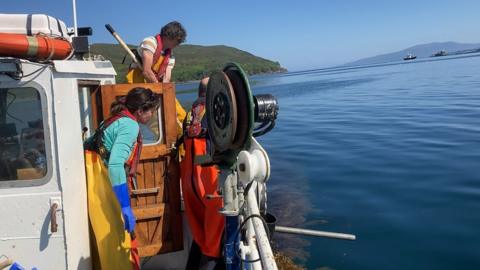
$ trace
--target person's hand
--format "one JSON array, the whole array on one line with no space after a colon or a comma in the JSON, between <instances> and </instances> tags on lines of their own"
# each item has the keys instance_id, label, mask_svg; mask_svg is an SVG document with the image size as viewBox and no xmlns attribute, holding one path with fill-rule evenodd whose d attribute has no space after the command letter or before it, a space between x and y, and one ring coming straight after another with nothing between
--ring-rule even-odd
<instances>
[{"instance_id":1,"label":"person's hand","mask_svg":"<svg viewBox=\"0 0 480 270\"><path fill-rule=\"evenodd\" d=\"M136 223L136 219L130 206L126 206L128 207L122 207L122 210L121 208L124 224L124 229L130 233L131 233L134 231Z\"/></svg>"},{"instance_id":2,"label":"person's hand","mask_svg":"<svg viewBox=\"0 0 480 270\"><path fill-rule=\"evenodd\" d=\"M113 190L115 194L116 195L120 205L124 223L124 228L130 233L134 231L135 223L136 220L130 205L130 199L127 186L125 182L122 184L113 186Z\"/></svg>"}]
</instances>

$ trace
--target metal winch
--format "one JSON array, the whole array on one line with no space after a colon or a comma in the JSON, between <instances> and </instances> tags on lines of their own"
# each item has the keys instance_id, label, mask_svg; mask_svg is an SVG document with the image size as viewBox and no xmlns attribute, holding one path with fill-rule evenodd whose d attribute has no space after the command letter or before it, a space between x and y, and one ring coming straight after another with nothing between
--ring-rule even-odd
<instances>
[{"instance_id":1,"label":"metal winch","mask_svg":"<svg viewBox=\"0 0 480 270\"><path fill-rule=\"evenodd\" d=\"M234 63L228 63L222 71L213 72L210 76L209 82L207 86L206 103L206 115L209 134L209 139L212 143L209 156L198 159L198 163L214 163L221 166L232 167L235 163L238 154L241 150L248 149L251 143L251 138L265 134L274 127L279 108L277 100L274 96L267 94L253 96L249 84L246 74L238 64Z\"/></svg>"}]
</instances>

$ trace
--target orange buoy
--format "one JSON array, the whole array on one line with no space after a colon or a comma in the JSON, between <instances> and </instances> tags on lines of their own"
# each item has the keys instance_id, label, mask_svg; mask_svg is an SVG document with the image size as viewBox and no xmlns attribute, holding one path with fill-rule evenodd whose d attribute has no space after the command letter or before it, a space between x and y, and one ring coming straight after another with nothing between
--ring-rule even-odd
<instances>
[{"instance_id":1,"label":"orange buoy","mask_svg":"<svg viewBox=\"0 0 480 270\"><path fill-rule=\"evenodd\" d=\"M48 60L62 60L67 58L71 53L73 49L71 43L65 39L55 38L43 35L28 36L24 34L0 33L0 56L6 56L22 58L41 61Z\"/></svg>"}]
</instances>

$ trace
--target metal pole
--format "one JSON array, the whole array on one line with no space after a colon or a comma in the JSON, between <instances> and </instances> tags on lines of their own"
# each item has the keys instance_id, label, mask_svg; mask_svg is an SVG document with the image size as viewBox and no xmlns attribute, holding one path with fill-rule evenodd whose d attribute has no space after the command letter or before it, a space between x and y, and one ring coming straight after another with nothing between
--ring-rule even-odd
<instances>
[{"instance_id":1,"label":"metal pole","mask_svg":"<svg viewBox=\"0 0 480 270\"><path fill-rule=\"evenodd\" d=\"M139 69L143 71L143 66L141 65L139 61L127 45L123 40L113 28L110 24L106 24L105 26L107 29L113 36L132 59L136 64Z\"/></svg>"},{"instance_id":2,"label":"metal pole","mask_svg":"<svg viewBox=\"0 0 480 270\"><path fill-rule=\"evenodd\" d=\"M251 220L250 218L247 222L246 238L248 246L245 247L246 250L248 255L247 257L249 261L251 261L259 259L260 257L257 247L257 243L255 233L255 231L252 218ZM262 267L261 260L259 260L248 264L248 268L246 269L253 270L258 270L256 269L262 270Z\"/></svg>"},{"instance_id":3,"label":"metal pole","mask_svg":"<svg viewBox=\"0 0 480 270\"><path fill-rule=\"evenodd\" d=\"M321 237L333 238L347 240L356 240L356 236L355 235L339 233L330 232L314 230L295 228L291 227L279 226L278 225L274 227L276 232L295 234L296 234Z\"/></svg>"},{"instance_id":4,"label":"metal pole","mask_svg":"<svg viewBox=\"0 0 480 270\"><path fill-rule=\"evenodd\" d=\"M264 226L261 220L257 218L252 218L252 223L255 231L256 239L260 255L262 262L263 269L268 270L278 270L275 260ZM247 195L247 207L249 215L260 215L259 211L258 204L256 197L256 191L258 183L255 181L253 181L252 185Z\"/></svg>"},{"instance_id":5,"label":"metal pole","mask_svg":"<svg viewBox=\"0 0 480 270\"><path fill-rule=\"evenodd\" d=\"M73 13L74 29L74 36L76 37L78 36L77 29L77 22L76 5L76 0L72 0L73 8Z\"/></svg>"}]
</instances>

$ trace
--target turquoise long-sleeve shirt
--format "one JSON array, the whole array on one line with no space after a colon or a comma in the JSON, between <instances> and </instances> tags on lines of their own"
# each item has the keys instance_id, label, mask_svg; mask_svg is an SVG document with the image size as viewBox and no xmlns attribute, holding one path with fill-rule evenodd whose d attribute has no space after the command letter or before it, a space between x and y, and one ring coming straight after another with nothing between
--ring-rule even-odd
<instances>
[{"instance_id":1,"label":"turquoise long-sleeve shirt","mask_svg":"<svg viewBox=\"0 0 480 270\"><path fill-rule=\"evenodd\" d=\"M129 159L135 145L139 131L139 124L134 120L127 117L122 117L115 121L105 129L103 138L101 139L106 150L110 152L109 160L105 161L108 165L109 176L112 186L115 186L125 184L127 179L124 166L126 161Z\"/></svg>"},{"instance_id":2,"label":"turquoise long-sleeve shirt","mask_svg":"<svg viewBox=\"0 0 480 270\"><path fill-rule=\"evenodd\" d=\"M104 161L108 166L109 179L111 183L113 192L114 192L121 208L125 230L129 232L133 232L135 227L135 217L131 207L127 181L127 177L125 169L125 163L130 157L136 143L139 132L139 124L134 120L128 117L121 117L109 125L103 132L102 143L106 151L110 152L108 159ZM95 147L92 140L96 137L92 136L86 141L85 145L87 149Z\"/></svg>"}]
</instances>

